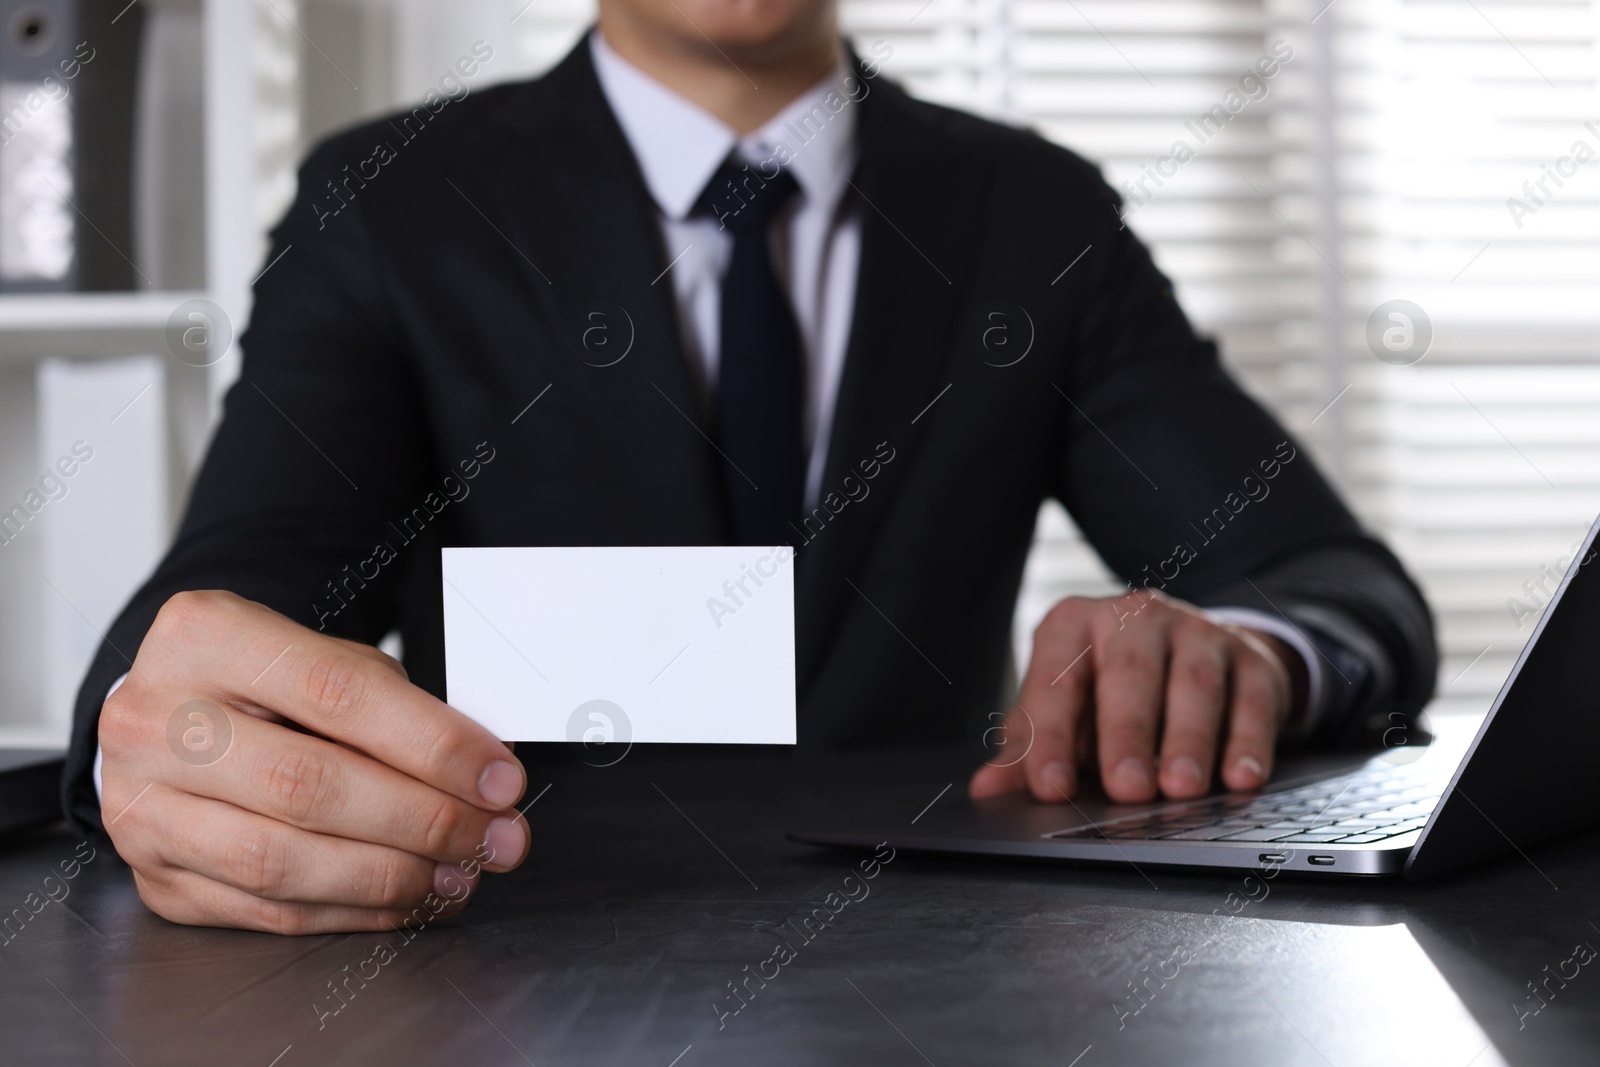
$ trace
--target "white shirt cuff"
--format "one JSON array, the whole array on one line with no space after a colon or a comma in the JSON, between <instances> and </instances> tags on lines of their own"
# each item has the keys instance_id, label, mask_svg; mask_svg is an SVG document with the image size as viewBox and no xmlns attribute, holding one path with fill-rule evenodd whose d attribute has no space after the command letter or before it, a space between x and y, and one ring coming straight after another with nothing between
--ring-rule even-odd
<instances>
[{"instance_id":1,"label":"white shirt cuff","mask_svg":"<svg viewBox=\"0 0 1600 1067\"><path fill-rule=\"evenodd\" d=\"M102 792L102 774L103 754L97 742L96 752L92 769L92 778L98 800ZM106 700L125 681L128 675L124 673L115 680L109 687L106 694Z\"/></svg>"},{"instance_id":2,"label":"white shirt cuff","mask_svg":"<svg viewBox=\"0 0 1600 1067\"><path fill-rule=\"evenodd\" d=\"M1321 719L1328 698L1326 677L1319 653L1303 631L1285 618L1246 607L1222 607L1206 610L1207 616L1217 623L1226 623L1264 632L1282 640L1298 653L1306 666L1308 680L1306 706L1298 720L1298 735L1307 732Z\"/></svg>"}]
</instances>

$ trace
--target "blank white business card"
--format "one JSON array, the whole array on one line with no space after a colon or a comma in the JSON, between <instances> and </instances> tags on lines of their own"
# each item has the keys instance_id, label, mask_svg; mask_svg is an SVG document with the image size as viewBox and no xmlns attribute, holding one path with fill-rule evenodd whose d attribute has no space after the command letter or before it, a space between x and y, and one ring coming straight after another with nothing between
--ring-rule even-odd
<instances>
[{"instance_id":1,"label":"blank white business card","mask_svg":"<svg viewBox=\"0 0 1600 1067\"><path fill-rule=\"evenodd\" d=\"M448 702L507 741L792 744L796 741L793 550L787 547L552 547L444 548L442 566Z\"/></svg>"}]
</instances>

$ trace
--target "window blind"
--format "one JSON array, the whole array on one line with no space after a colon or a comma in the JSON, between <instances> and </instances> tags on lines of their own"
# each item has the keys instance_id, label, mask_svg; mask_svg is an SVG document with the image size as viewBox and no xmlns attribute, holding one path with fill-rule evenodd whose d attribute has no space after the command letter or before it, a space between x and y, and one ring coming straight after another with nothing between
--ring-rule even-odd
<instances>
[{"instance_id":1,"label":"window blind","mask_svg":"<svg viewBox=\"0 0 1600 1067\"><path fill-rule=\"evenodd\" d=\"M1346 0L1336 8L1344 231L1352 279L1347 330L1352 362L1348 468L1359 508L1418 574L1436 611L1444 654L1439 690L1447 706L1484 708L1507 675L1571 550L1600 510L1600 256L1600 24L1600 5L1589 0L1474 1ZM1372 310L1397 298L1424 310L1432 332L1431 347L1409 366L1372 358L1364 335Z\"/></svg>"}]
</instances>

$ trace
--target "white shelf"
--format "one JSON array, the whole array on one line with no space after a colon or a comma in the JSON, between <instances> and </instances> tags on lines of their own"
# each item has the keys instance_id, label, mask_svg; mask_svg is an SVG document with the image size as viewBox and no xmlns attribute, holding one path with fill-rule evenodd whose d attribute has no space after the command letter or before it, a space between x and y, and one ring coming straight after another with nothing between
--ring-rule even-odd
<instances>
[{"instance_id":1,"label":"white shelf","mask_svg":"<svg viewBox=\"0 0 1600 1067\"><path fill-rule=\"evenodd\" d=\"M53 356L76 357L120 356L166 351L166 325L173 311L185 301L207 297L201 292L138 292L130 293L72 293L0 296L0 364L13 364Z\"/></svg>"},{"instance_id":2,"label":"white shelf","mask_svg":"<svg viewBox=\"0 0 1600 1067\"><path fill-rule=\"evenodd\" d=\"M125 418L120 411L139 390L129 387L88 435L101 457L0 553L0 745L58 744L65 738L74 693L93 643L48 621L65 611L91 631L108 628L126 592L154 563L160 549L135 551L121 535L127 512L113 503L133 476L158 472L159 490L145 493L160 521L175 515L216 420L221 395L238 371L237 345L210 366L196 367L173 357L167 344L167 322L187 300L206 299L226 310L236 337L249 315L249 281L262 266L257 212L256 4L237 0L149 3L144 41L153 74L139 91L146 155L135 160L136 176L147 192L135 205L135 220L150 228L144 247L149 275L174 287L127 292L0 295L0 511L15 503L56 464L65 415L82 414L115 357L156 356L160 385ZM73 379L82 397L46 409L38 371L51 356L100 365L52 369ZM109 532L117 549L100 554L71 547ZM138 416L148 407L162 425L142 428Z\"/></svg>"}]
</instances>

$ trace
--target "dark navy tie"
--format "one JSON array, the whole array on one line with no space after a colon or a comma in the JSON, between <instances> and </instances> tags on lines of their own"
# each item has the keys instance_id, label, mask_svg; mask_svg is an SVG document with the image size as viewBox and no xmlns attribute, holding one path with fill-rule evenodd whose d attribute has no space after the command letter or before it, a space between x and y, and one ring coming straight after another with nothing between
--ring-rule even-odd
<instances>
[{"instance_id":1,"label":"dark navy tie","mask_svg":"<svg viewBox=\"0 0 1600 1067\"><path fill-rule=\"evenodd\" d=\"M772 220L799 189L794 179L784 170L769 179L747 166L727 163L714 175L699 203L732 237L732 253L721 283L719 349L714 425L717 444L725 456L724 478L736 545L771 545L794 542L796 535L791 523L800 517L805 466L802 433L803 367L799 332L793 308L775 273L769 239Z\"/></svg>"}]
</instances>

